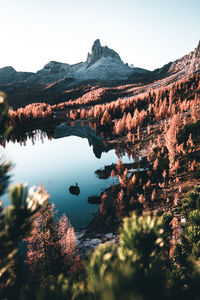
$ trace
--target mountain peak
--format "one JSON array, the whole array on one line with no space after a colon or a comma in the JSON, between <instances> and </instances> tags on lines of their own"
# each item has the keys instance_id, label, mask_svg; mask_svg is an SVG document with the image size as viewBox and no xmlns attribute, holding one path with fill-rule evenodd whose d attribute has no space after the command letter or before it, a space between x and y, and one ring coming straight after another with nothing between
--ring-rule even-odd
<instances>
[{"instance_id":1,"label":"mountain peak","mask_svg":"<svg viewBox=\"0 0 200 300\"><path fill-rule=\"evenodd\" d=\"M200 53L200 39L199 42L197 46L198 47L196 47L194 52L196 53Z\"/></svg>"},{"instance_id":2,"label":"mountain peak","mask_svg":"<svg viewBox=\"0 0 200 300\"><path fill-rule=\"evenodd\" d=\"M0 69L1 72L5 72L16 73L16 70L11 66L7 66Z\"/></svg>"},{"instance_id":3,"label":"mountain peak","mask_svg":"<svg viewBox=\"0 0 200 300\"><path fill-rule=\"evenodd\" d=\"M99 39L96 39L93 44L92 49L91 55L89 52L88 55L87 60L86 62L90 65L94 64L94 63L102 57L111 57L116 59L120 61L121 63L121 59L117 52L116 52L112 49L111 49L106 46L104 46L102 47Z\"/></svg>"},{"instance_id":4,"label":"mountain peak","mask_svg":"<svg viewBox=\"0 0 200 300\"><path fill-rule=\"evenodd\" d=\"M96 39L93 44L92 49L92 50L95 49L101 48L101 44L99 39Z\"/></svg>"}]
</instances>

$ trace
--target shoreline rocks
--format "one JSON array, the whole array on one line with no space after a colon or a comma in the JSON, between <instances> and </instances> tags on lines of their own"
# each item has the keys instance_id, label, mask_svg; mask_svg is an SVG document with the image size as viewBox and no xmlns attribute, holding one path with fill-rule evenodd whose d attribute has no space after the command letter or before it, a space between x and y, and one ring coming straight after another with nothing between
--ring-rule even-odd
<instances>
[{"instance_id":1,"label":"shoreline rocks","mask_svg":"<svg viewBox=\"0 0 200 300\"><path fill-rule=\"evenodd\" d=\"M98 246L104 244L109 243L113 244L118 242L119 241L119 237L118 235L111 232L109 233L96 234L94 233L95 236L94 237L88 236L86 230L81 230L76 232L75 232L77 240L77 249L79 252L82 258L85 258L90 251L94 251Z\"/></svg>"}]
</instances>

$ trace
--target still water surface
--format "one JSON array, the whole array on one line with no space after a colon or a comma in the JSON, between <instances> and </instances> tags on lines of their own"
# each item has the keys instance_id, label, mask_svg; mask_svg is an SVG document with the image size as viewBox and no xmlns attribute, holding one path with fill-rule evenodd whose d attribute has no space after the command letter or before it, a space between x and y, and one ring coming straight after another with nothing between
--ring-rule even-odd
<instances>
[{"instance_id":1,"label":"still water surface","mask_svg":"<svg viewBox=\"0 0 200 300\"><path fill-rule=\"evenodd\" d=\"M19 143L7 142L5 150L1 147L1 152L3 151L8 159L13 162L14 166L10 183L17 182L27 182L29 186L43 184L50 195L50 201L54 203L59 216L65 213L74 227L78 229L85 227L91 220L95 212L99 209L99 205L89 204L87 200L89 195L98 195L113 182L113 177L106 180L99 179L95 173L96 170L113 163L117 163L118 159L115 150L111 150L107 153L103 152L100 159L95 156L92 148L89 144L87 139L75 136L69 136L61 138L49 140L46 137L42 140L38 138L33 145L30 139L26 140L26 145L20 145ZM80 193L78 196L70 194L69 189L69 185L75 185L76 181L80 188ZM2 197L4 201L4 205L9 205L9 199L7 194ZM121 159L125 162L129 162L128 156L125 156Z\"/></svg>"}]
</instances>

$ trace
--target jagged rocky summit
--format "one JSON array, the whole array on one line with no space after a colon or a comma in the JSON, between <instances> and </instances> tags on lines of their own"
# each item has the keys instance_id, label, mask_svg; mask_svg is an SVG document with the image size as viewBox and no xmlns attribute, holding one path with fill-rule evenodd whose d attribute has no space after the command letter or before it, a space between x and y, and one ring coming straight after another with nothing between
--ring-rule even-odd
<instances>
[{"instance_id":1,"label":"jagged rocky summit","mask_svg":"<svg viewBox=\"0 0 200 300\"><path fill-rule=\"evenodd\" d=\"M69 64L52 61L45 65L43 69L39 70L36 74L27 79L29 82L33 82L36 80L43 83L47 83L64 78L70 80L73 86L74 81L79 82L91 80L107 81L122 80L126 80L135 72L134 68L130 68L127 64L123 63L119 55L115 51L111 49L106 46L102 47L98 38L94 43L92 47L92 52L88 54L86 61L71 65ZM147 72L141 69L140 72Z\"/></svg>"},{"instance_id":2,"label":"jagged rocky summit","mask_svg":"<svg viewBox=\"0 0 200 300\"><path fill-rule=\"evenodd\" d=\"M106 46L101 46L100 39L94 41L90 54L88 53L86 61L75 64L71 64L52 61L48 63L40 70L35 73L27 72L17 72L14 68L10 66L0 69L0 90L6 92L9 104L16 108L34 102L47 102L52 104L61 102L63 98L65 102L70 99L65 96L65 92L77 88L82 88L83 86L100 84L109 86L114 84L133 83L142 83L144 84L165 78L170 81L172 78L176 80L183 78L189 74L200 71L200 42L194 51L173 62L171 62L160 68L153 71L148 71L144 69L131 67L127 64L123 62L118 53Z\"/></svg>"},{"instance_id":3,"label":"jagged rocky summit","mask_svg":"<svg viewBox=\"0 0 200 300\"><path fill-rule=\"evenodd\" d=\"M71 65L66 63L62 63L54 61L52 61L46 64L43 69L39 70L37 73L17 72L11 67L7 67L0 70L0 86L2 83L6 83L15 81L26 80L27 84L32 84L39 83L46 84L53 83L59 81L63 79L68 79L68 85L72 85L76 82L79 82L91 80L107 81L122 80L127 80L135 71L140 72L147 72L146 70L137 68L131 68L126 64L122 61L118 53L106 46L102 47L99 39L95 40L93 45L91 54L89 53L86 61Z\"/></svg>"},{"instance_id":4,"label":"jagged rocky summit","mask_svg":"<svg viewBox=\"0 0 200 300\"><path fill-rule=\"evenodd\" d=\"M156 72L157 75L162 74L162 77L167 76L170 74L182 73L183 74L195 72L200 69L200 42L194 51L173 62L171 62L163 67L152 72L139 68L130 67L122 61L118 53L106 46L101 46L100 40L96 39L93 44L91 53L88 53L86 61L71 65L66 63L62 63L54 61L47 63L44 67L36 73L26 72L17 72L14 68L10 66L0 69L0 88L3 90L1 86L7 84L11 85L13 84L18 86L26 84L28 85L41 84L45 85L56 84L64 80L64 86L73 86L85 81L118 81L131 79L135 76L142 76L140 75L150 76Z\"/></svg>"},{"instance_id":5,"label":"jagged rocky summit","mask_svg":"<svg viewBox=\"0 0 200 300\"><path fill-rule=\"evenodd\" d=\"M102 47L98 38L97 40L95 40L93 45L92 48L92 54L88 53L87 61L88 65L92 65L94 63L102 57L111 57L115 59L120 63L122 62L120 56L119 57L118 53L111 49L106 46Z\"/></svg>"}]
</instances>

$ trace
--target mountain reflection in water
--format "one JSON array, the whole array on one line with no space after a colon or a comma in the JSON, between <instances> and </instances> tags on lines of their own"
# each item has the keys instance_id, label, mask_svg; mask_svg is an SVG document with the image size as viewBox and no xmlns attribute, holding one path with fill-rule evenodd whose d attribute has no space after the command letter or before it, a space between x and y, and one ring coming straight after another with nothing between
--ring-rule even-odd
<instances>
[{"instance_id":1,"label":"mountain reflection in water","mask_svg":"<svg viewBox=\"0 0 200 300\"><path fill-rule=\"evenodd\" d=\"M111 148L111 146L105 144L103 139L101 135L96 135L95 130L90 127L86 122L82 122L76 121L78 122L65 123L61 123L60 125L53 127L46 127L42 129L36 129L28 131L26 128L21 128L20 130L16 130L12 131L6 141L1 144L5 147L6 143L10 141L14 143L16 142L22 145L26 145L27 140L31 140L33 146L39 139L43 144L44 139L48 138L49 140L63 138L63 137L74 136L88 139L89 146L92 146L93 151L96 157L100 159L103 152L108 152ZM73 126L70 125L73 124Z\"/></svg>"},{"instance_id":2,"label":"mountain reflection in water","mask_svg":"<svg viewBox=\"0 0 200 300\"><path fill-rule=\"evenodd\" d=\"M99 208L99 204L88 204L88 197L92 195L100 195L107 187L113 183L112 177L105 180L99 179L95 171L113 163L117 163L118 159L114 149L110 149L104 145L103 140L101 136L95 136L95 132L88 126L76 127L71 127L65 124L62 124L55 128L47 129L44 131L39 129L19 134L12 133L4 144L5 149L1 148L6 156L15 166L12 172L11 182L28 182L29 186L43 184L50 195L50 201L55 204L59 216L65 212L73 226L77 229L84 227L90 222L94 214ZM81 192L78 196L70 194L69 187L74 184L77 182ZM9 200L8 195L4 195L2 199L5 205L9 205ZM128 156L125 156L121 159L125 162L129 162Z\"/></svg>"}]
</instances>

